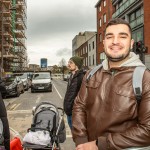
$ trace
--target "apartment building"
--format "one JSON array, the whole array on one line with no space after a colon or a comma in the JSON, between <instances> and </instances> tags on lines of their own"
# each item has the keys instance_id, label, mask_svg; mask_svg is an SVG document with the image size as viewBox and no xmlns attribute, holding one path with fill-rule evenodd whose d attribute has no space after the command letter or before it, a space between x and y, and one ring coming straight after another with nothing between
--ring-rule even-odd
<instances>
[{"instance_id":1,"label":"apartment building","mask_svg":"<svg viewBox=\"0 0 150 150\"><path fill-rule=\"evenodd\" d=\"M88 66L89 68L93 68L97 65L96 60L96 54L97 50L96 52L97 46L96 48L97 43L96 45L97 41L97 34L94 35L94 36L90 38L87 42L88 42Z\"/></svg>"},{"instance_id":2,"label":"apartment building","mask_svg":"<svg viewBox=\"0 0 150 150\"><path fill-rule=\"evenodd\" d=\"M94 35L95 35L96 32L88 31L84 31L86 32L79 32L79 34L75 36L73 40L72 41L72 56L75 56L76 52L77 49L84 43Z\"/></svg>"},{"instance_id":3,"label":"apartment building","mask_svg":"<svg viewBox=\"0 0 150 150\"><path fill-rule=\"evenodd\" d=\"M26 22L27 18L26 13L27 6L26 4L26 0L0 0L0 61L1 71L3 71L3 73L13 71L19 70L18 71L24 70L27 66L27 58L26 39L26 34L25 36L26 30Z\"/></svg>"},{"instance_id":4,"label":"apartment building","mask_svg":"<svg viewBox=\"0 0 150 150\"><path fill-rule=\"evenodd\" d=\"M114 6L115 11L112 17L115 18L122 18L128 21L130 24L132 28L132 36L135 41L136 42L141 41L148 47L148 51L149 52L145 53L145 58L144 62L147 67L150 68L150 29L149 31L150 25L150 20L149 22L150 14L150 10L149 12L150 5L150 1L148 0L112 0L113 8Z\"/></svg>"},{"instance_id":5,"label":"apartment building","mask_svg":"<svg viewBox=\"0 0 150 150\"><path fill-rule=\"evenodd\" d=\"M84 66L88 67L88 41L84 42L81 46L80 44L80 48L79 46L75 51L75 56L79 56L84 58L83 62Z\"/></svg>"},{"instance_id":6,"label":"apartment building","mask_svg":"<svg viewBox=\"0 0 150 150\"><path fill-rule=\"evenodd\" d=\"M97 13L97 64L101 63L106 57L105 56L103 47L104 31L106 26L108 22L112 17L113 11L114 13L114 8L113 8L111 0L98 0L97 4L95 6Z\"/></svg>"}]
</instances>

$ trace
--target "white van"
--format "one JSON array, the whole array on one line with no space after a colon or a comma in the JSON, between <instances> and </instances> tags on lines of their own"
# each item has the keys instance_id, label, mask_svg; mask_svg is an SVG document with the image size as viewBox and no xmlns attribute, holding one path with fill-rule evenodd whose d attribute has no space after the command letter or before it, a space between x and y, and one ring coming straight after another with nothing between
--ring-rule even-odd
<instances>
[{"instance_id":1,"label":"white van","mask_svg":"<svg viewBox=\"0 0 150 150\"><path fill-rule=\"evenodd\" d=\"M50 72L37 72L39 73L34 73L32 78L31 91L32 93L38 91L48 91L52 92L52 85L51 76Z\"/></svg>"}]
</instances>

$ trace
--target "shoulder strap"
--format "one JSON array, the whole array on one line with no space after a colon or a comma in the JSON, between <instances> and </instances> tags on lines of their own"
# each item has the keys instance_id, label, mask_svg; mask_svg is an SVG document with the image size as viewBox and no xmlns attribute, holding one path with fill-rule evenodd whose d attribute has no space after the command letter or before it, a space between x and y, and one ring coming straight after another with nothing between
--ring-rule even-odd
<instances>
[{"instance_id":1,"label":"shoulder strap","mask_svg":"<svg viewBox=\"0 0 150 150\"><path fill-rule=\"evenodd\" d=\"M146 69L146 67L144 66L139 66L137 67L136 67L133 73L133 77L132 82L135 95L137 101L139 102L141 100L142 94L141 96L142 92L142 85L143 75Z\"/></svg>"},{"instance_id":2,"label":"shoulder strap","mask_svg":"<svg viewBox=\"0 0 150 150\"><path fill-rule=\"evenodd\" d=\"M102 64L99 64L99 65L93 68L87 76L86 81L88 82L93 75L102 67Z\"/></svg>"}]
</instances>

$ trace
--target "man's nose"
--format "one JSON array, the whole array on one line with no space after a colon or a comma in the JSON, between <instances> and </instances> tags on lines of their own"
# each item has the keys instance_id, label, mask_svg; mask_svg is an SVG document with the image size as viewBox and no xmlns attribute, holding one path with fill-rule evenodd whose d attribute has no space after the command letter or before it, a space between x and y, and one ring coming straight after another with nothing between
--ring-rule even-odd
<instances>
[{"instance_id":1,"label":"man's nose","mask_svg":"<svg viewBox=\"0 0 150 150\"><path fill-rule=\"evenodd\" d=\"M114 37L113 40L113 44L118 44L120 41L121 40L117 37Z\"/></svg>"}]
</instances>

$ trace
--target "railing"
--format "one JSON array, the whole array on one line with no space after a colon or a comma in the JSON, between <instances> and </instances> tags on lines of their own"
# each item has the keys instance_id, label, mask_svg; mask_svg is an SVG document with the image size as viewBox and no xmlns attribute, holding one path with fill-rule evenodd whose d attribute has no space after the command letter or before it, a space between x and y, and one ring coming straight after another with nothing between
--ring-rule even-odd
<instances>
[{"instance_id":1,"label":"railing","mask_svg":"<svg viewBox=\"0 0 150 150\"><path fill-rule=\"evenodd\" d=\"M131 28L133 28L141 24L143 24L144 20L144 19L143 15L139 17L135 20L130 23Z\"/></svg>"},{"instance_id":2,"label":"railing","mask_svg":"<svg viewBox=\"0 0 150 150\"><path fill-rule=\"evenodd\" d=\"M138 0L128 0L130 1L126 1L125 3L122 4L124 5L120 5L122 6L118 9L116 11L112 16L114 19L116 17L125 10L127 9L125 8L127 8L136 1Z\"/></svg>"}]
</instances>

